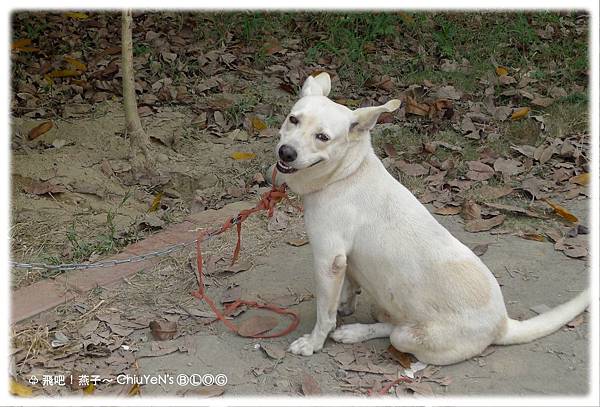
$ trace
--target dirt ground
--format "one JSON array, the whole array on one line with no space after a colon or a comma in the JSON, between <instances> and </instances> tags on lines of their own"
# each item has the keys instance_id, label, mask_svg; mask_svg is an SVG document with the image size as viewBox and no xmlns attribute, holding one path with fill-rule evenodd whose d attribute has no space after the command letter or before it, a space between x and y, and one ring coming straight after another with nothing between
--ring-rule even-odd
<instances>
[{"instance_id":1,"label":"dirt ground","mask_svg":"<svg viewBox=\"0 0 600 407\"><path fill-rule=\"evenodd\" d=\"M97 289L85 298L42 315L17 327L23 340L36 326L39 340L53 340L52 336L38 331L43 328L64 333L69 339L67 348L43 349L24 363L16 363L23 371L17 376L24 380L34 375L92 371L105 378L127 373L133 375L225 374L229 380L226 386L200 389L191 385L147 384L138 389L142 395L212 396L221 395L289 395L314 394L313 378L320 394L362 395L372 388L378 389L384 380L406 372L387 352L389 341L384 339L352 345L338 344L328 340L323 351L310 357L302 357L283 352L294 338L311 329L316 319L310 244L297 247L289 244L303 239L301 216L290 210L285 229L267 232L270 223L263 217L250 219L245 231L241 265L236 273L224 271L234 243L234 234L211 241L206 250L209 275L209 294L219 300L229 295L278 303L300 313L301 323L297 330L286 337L267 340L254 340L233 335L220 323L206 325L208 308L188 294L198 286L188 257L183 254L167 259L154 269L141 272L116 289ZM428 367L421 382L414 386L400 385L396 390L397 396L424 395L585 395L589 388L589 338L587 312L582 319L547 337L526 345L490 348L480 356L452 366ZM489 242L489 250L481 257L500 281L510 315L517 319L531 318L540 307L553 307L572 297L587 285L588 262L567 258L546 242L529 241L507 234L467 233L459 217L438 217L439 221L469 247ZM165 342L153 340L147 322L157 319L177 322L178 332L174 339ZM361 294L357 314L339 319L339 323L371 322L370 303L367 294ZM131 392L131 385L97 385L96 394L116 395ZM581 200L571 209L585 221L588 215L587 201ZM50 395L82 392L68 388L44 387L40 389ZM236 318L236 323L263 312L249 309ZM240 291L232 295L231 288L238 286ZM265 348L275 357L268 357ZM281 320L278 328L288 321Z\"/></svg>"},{"instance_id":2,"label":"dirt ground","mask_svg":"<svg viewBox=\"0 0 600 407\"><path fill-rule=\"evenodd\" d=\"M120 105L108 101L97 108L94 115L58 122L56 129L46 136L48 141L64 140L65 146L60 148L30 148L26 145L12 156L12 241L14 259L55 263L97 259L158 230L166 224L181 221L185 215L209 208L218 208L243 196L257 196L261 183L245 184L270 163L275 141L272 137L242 144L233 138L216 138L202 132L199 139L178 136L189 124L191 114L188 110L166 109L160 114L144 120L153 137L168 137L174 142L168 147L158 142L153 144L159 159L158 167L168 167L168 171L158 185L129 184L127 177L131 169L128 160L129 142L118 135L122 130L124 116ZM28 193L23 189L41 181L66 187L68 192L42 196ZM51 274L25 273L15 269L13 285L16 289ZM33 125L31 120L15 117L12 124L16 139ZM258 157L250 162L240 162L230 159L230 154L239 150L254 153ZM163 192L156 212L148 212L159 191Z\"/></svg>"},{"instance_id":3,"label":"dirt ground","mask_svg":"<svg viewBox=\"0 0 600 407\"><path fill-rule=\"evenodd\" d=\"M161 372L192 374L200 372L225 373L231 380L226 392L237 395L300 394L305 375L313 376L324 394L360 394L380 382L385 375L369 373L378 369L389 369L388 375L393 376L399 365L391 363L386 351L390 340L383 339L352 345L337 344L329 339L322 352L307 358L288 354L278 363L268 358L258 345L273 343L284 349L299 335L310 331L315 321L315 302L312 298L293 308L300 312L303 321L297 331L283 339L258 341L235 337L220 326L215 334L206 336L201 333L191 341L196 354L174 353L166 356L140 359L140 372L150 374ZM527 345L490 348L484 355L455 365L443 367L431 377L449 378L447 387L431 381L417 391L421 396L431 390L434 395L494 395L515 396L538 395L584 395L589 390L588 327L586 314L584 323L572 329L566 328L548 337ZM553 307L570 298L587 285L588 263L563 257L546 244L522 240L516 237L490 234L473 235L463 231L461 222L452 218L440 218L441 222L462 241L472 247L481 243L493 243L482 258L499 280L512 317L522 319L536 315L530 308L543 304ZM239 275L238 280L244 297L257 294L281 293L290 288L297 293L313 292L310 245L296 248L281 244L270 250L267 256L257 259L250 276ZM340 323L371 322L369 298L361 294L358 312L352 316L338 319ZM148 386L147 391L153 394L176 394L182 390L177 386ZM576 212L585 218L587 211L586 202L580 202ZM407 389L401 386L396 394L403 395ZM509 259L505 253L512 253Z\"/></svg>"},{"instance_id":4,"label":"dirt ground","mask_svg":"<svg viewBox=\"0 0 600 407\"><path fill-rule=\"evenodd\" d=\"M110 46L118 36L114 13L72 17L42 12L24 13L13 20L15 40L28 35L43 54L31 54L25 46L13 47L11 250L13 261L52 263L91 262L116 254L124 247L200 211L255 201L268 187L263 174L273 162L277 133L305 76L324 69L333 75L333 99L354 109L400 97L405 105L396 115L383 117L372 134L374 147L389 171L413 192L453 234L476 251L499 279L511 317L523 319L568 300L586 286L589 267L589 127L587 114L586 15L575 13L508 16L421 14L413 17L377 15L369 39L352 45L368 57L353 62L344 52L327 55L332 38L322 33L321 16L280 16L283 25L272 24L267 37L259 36L267 17L256 15L245 36L221 25L248 16L182 15L175 13L137 14L136 65L142 123L151 138L158 175L146 177L132 170L119 91L118 56ZM311 329L315 318L310 244L305 244L301 214L287 204L270 221L259 215L246 223L240 263L234 267L226 266L235 241L232 233L206 244L209 293L216 299L241 297L277 303L298 311L302 322L296 331L283 338L259 341L235 336L219 323L212 323L208 308L189 295L198 286L189 252L166 257L155 269L142 271L115 289L99 287L82 298L12 326L11 376L38 395L107 394L196 396L332 394L363 395L404 373L418 378L393 390L398 397L432 395L582 395L588 391L588 313L554 334L527 345L490 348L481 356L453 366L424 368L406 355L392 356L384 339L351 346L327 342L323 351L307 358L283 352L292 340ZM226 374L229 380L224 388L148 384L139 386L109 384L53 386L30 385L30 377L48 374L93 374L112 379L121 374ZM32 35L31 20L67 30L73 40L66 51L55 46L64 35ZM58 273L11 269L13 290ZM167 320L178 324L174 339L153 341L149 321ZM50 86L43 75L57 71L74 58L88 64L76 77L55 78ZM356 314L338 322L371 322L369 297L363 292ZM338 29L353 34L347 23L371 24L368 16L340 17ZM32 141L31 130L51 119L53 127ZM234 317L236 324L263 312L248 310ZM213 49L215 26L229 33L218 38L220 48ZM487 26L485 44L469 42L481 32ZM501 33L526 31L515 40ZM493 49L499 61L489 59L486 49ZM85 38L77 33L84 28L94 33ZM506 31L501 21L517 25Z\"/></svg>"}]
</instances>

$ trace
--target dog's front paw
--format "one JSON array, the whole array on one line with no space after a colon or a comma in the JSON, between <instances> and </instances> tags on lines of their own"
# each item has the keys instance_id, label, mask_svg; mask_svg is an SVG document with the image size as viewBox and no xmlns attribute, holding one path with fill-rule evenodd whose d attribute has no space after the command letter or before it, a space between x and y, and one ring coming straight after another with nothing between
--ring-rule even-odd
<instances>
[{"instance_id":1,"label":"dog's front paw","mask_svg":"<svg viewBox=\"0 0 600 407\"><path fill-rule=\"evenodd\" d=\"M347 325L343 325L334 331L330 336L334 341L342 343L356 343L365 340L366 335L365 328L362 324L349 324Z\"/></svg>"},{"instance_id":2,"label":"dog's front paw","mask_svg":"<svg viewBox=\"0 0 600 407\"><path fill-rule=\"evenodd\" d=\"M310 334L306 334L296 340L289 346L288 351L294 354L298 355L309 356L313 354L314 352L319 350L320 348L317 349L314 344L312 338Z\"/></svg>"}]
</instances>

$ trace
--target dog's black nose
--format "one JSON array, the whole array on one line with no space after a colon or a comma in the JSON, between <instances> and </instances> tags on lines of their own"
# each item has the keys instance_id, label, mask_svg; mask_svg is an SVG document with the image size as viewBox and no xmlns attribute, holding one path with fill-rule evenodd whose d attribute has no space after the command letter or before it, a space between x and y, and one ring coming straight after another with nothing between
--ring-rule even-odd
<instances>
[{"instance_id":1,"label":"dog's black nose","mask_svg":"<svg viewBox=\"0 0 600 407\"><path fill-rule=\"evenodd\" d=\"M278 153L281 160L285 162L292 162L297 158L297 154L296 150L292 147L288 145L282 145L279 149Z\"/></svg>"}]
</instances>

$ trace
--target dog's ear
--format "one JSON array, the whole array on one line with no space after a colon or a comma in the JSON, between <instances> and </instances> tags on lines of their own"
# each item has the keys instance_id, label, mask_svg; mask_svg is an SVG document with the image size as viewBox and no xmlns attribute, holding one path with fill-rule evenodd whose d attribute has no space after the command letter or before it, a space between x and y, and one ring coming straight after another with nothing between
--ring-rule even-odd
<instances>
[{"instance_id":1,"label":"dog's ear","mask_svg":"<svg viewBox=\"0 0 600 407\"><path fill-rule=\"evenodd\" d=\"M302 97L307 96L326 96L330 93L331 85L331 80L329 74L324 71L316 76L309 76L303 85L300 96Z\"/></svg>"},{"instance_id":2,"label":"dog's ear","mask_svg":"<svg viewBox=\"0 0 600 407\"><path fill-rule=\"evenodd\" d=\"M353 113L354 117L350 126L350 133L360 134L370 130L374 127L380 115L385 112L392 112L398 109L401 104L401 100L394 99L381 106L369 107L356 109Z\"/></svg>"}]
</instances>

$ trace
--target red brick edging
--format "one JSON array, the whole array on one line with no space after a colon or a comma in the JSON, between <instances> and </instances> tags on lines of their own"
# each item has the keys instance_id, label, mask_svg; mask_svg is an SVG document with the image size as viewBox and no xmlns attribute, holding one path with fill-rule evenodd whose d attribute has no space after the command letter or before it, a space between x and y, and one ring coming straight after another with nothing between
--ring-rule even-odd
<instances>
[{"instance_id":1,"label":"red brick edging","mask_svg":"<svg viewBox=\"0 0 600 407\"><path fill-rule=\"evenodd\" d=\"M124 264L99 269L77 270L65 273L53 279L45 279L19 289L12 293L11 302L12 307L11 318L13 323L19 322L71 300L96 287L110 287L118 285L122 280L146 268L153 266L161 258L155 258L141 262ZM242 201L229 204L218 210L208 210L190 216L184 221L178 224L171 225L162 231L127 247L121 253L108 259L121 259L150 252L168 246L193 240L197 229L209 226L218 226L228 218L235 215L242 210L252 208L256 204Z\"/></svg>"}]
</instances>

